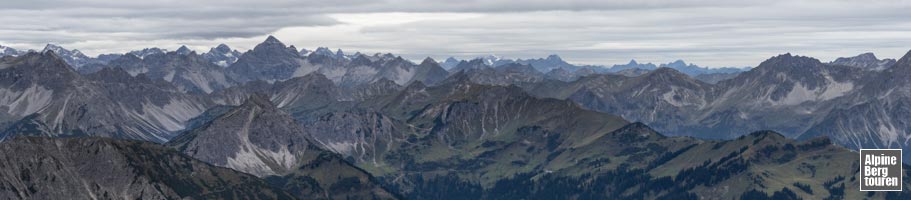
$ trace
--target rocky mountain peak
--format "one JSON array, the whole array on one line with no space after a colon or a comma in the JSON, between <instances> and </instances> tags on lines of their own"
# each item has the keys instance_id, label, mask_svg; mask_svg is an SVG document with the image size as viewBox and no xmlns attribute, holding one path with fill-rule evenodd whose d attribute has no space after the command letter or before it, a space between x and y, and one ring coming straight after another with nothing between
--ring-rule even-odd
<instances>
[{"instance_id":1,"label":"rocky mountain peak","mask_svg":"<svg viewBox=\"0 0 911 200\"><path fill-rule=\"evenodd\" d=\"M560 56L555 54L551 54L546 57L546 60L551 61L563 61L563 60Z\"/></svg>"},{"instance_id":2,"label":"rocky mountain peak","mask_svg":"<svg viewBox=\"0 0 911 200\"><path fill-rule=\"evenodd\" d=\"M895 63L890 69L894 72L898 71L905 72L911 72L911 51L909 51L903 56L898 60Z\"/></svg>"},{"instance_id":3,"label":"rocky mountain peak","mask_svg":"<svg viewBox=\"0 0 911 200\"><path fill-rule=\"evenodd\" d=\"M193 51L186 46L184 44L175 51L178 54L183 55L187 55L193 52Z\"/></svg>"},{"instance_id":4,"label":"rocky mountain peak","mask_svg":"<svg viewBox=\"0 0 911 200\"><path fill-rule=\"evenodd\" d=\"M74 69L68 66L67 62L54 51L43 51L41 52L31 52L21 56L21 59L24 60L26 65L33 66L32 69L37 69L49 71L67 72L71 72L75 73Z\"/></svg>"},{"instance_id":5,"label":"rocky mountain peak","mask_svg":"<svg viewBox=\"0 0 911 200\"><path fill-rule=\"evenodd\" d=\"M56 53L61 56L67 56L84 57L88 57L85 55L80 51L78 49L68 50L60 46L53 44L47 44L43 50L41 51L45 52L48 51L52 51Z\"/></svg>"},{"instance_id":6,"label":"rocky mountain peak","mask_svg":"<svg viewBox=\"0 0 911 200\"><path fill-rule=\"evenodd\" d=\"M335 54L336 57L339 58L343 58L345 57L345 53L340 49L337 49L336 53Z\"/></svg>"},{"instance_id":7,"label":"rocky mountain peak","mask_svg":"<svg viewBox=\"0 0 911 200\"><path fill-rule=\"evenodd\" d=\"M0 46L0 57L7 56L5 55L17 56L23 53L25 52L20 52L20 51L13 48L1 45Z\"/></svg>"},{"instance_id":8,"label":"rocky mountain peak","mask_svg":"<svg viewBox=\"0 0 911 200\"><path fill-rule=\"evenodd\" d=\"M674 65L685 66L688 64L685 61L681 60L678 59L671 63L668 64L670 65Z\"/></svg>"},{"instance_id":9,"label":"rocky mountain peak","mask_svg":"<svg viewBox=\"0 0 911 200\"><path fill-rule=\"evenodd\" d=\"M161 49L156 47L154 48L147 48L140 50L131 51L127 54L132 54L140 58L144 58L146 56L154 54L158 54L160 53L162 54L168 52L164 49Z\"/></svg>"},{"instance_id":10,"label":"rocky mountain peak","mask_svg":"<svg viewBox=\"0 0 911 200\"><path fill-rule=\"evenodd\" d=\"M236 50L233 50L228 46L224 44L220 44L216 47L212 48L207 52L203 54L202 53L203 57L209 60L209 62L213 63L222 67L226 67L232 64L237 61L237 60L242 54Z\"/></svg>"},{"instance_id":11,"label":"rocky mountain peak","mask_svg":"<svg viewBox=\"0 0 911 200\"><path fill-rule=\"evenodd\" d=\"M893 59L884 59L880 60L872 53L868 52L852 57L840 57L833 61L828 64L841 65L856 67L868 70L877 70L875 71L883 70L893 65L896 61Z\"/></svg>"},{"instance_id":12,"label":"rocky mountain peak","mask_svg":"<svg viewBox=\"0 0 911 200\"><path fill-rule=\"evenodd\" d=\"M900 58L897 62L904 64L907 64L911 63L911 51L908 51L907 53Z\"/></svg>"},{"instance_id":13,"label":"rocky mountain peak","mask_svg":"<svg viewBox=\"0 0 911 200\"><path fill-rule=\"evenodd\" d=\"M314 50L313 54L327 56L333 56L333 54L331 50L330 50L326 47L319 47L315 50Z\"/></svg>"},{"instance_id":14,"label":"rocky mountain peak","mask_svg":"<svg viewBox=\"0 0 911 200\"><path fill-rule=\"evenodd\" d=\"M287 46L273 36L270 35L266 40L259 44L254 47L253 51L261 51L269 49L287 49Z\"/></svg>"},{"instance_id":15,"label":"rocky mountain peak","mask_svg":"<svg viewBox=\"0 0 911 200\"><path fill-rule=\"evenodd\" d=\"M264 41L263 43L270 44L274 44L276 43L284 45L277 39L277 38L272 35L269 35Z\"/></svg>"},{"instance_id":16,"label":"rocky mountain peak","mask_svg":"<svg viewBox=\"0 0 911 200\"><path fill-rule=\"evenodd\" d=\"M820 61L814 58L802 56L794 55L787 53L770 58L763 62L755 68L760 69L779 69L786 70L804 67L809 66L817 66L822 65Z\"/></svg>"},{"instance_id":17,"label":"rocky mountain peak","mask_svg":"<svg viewBox=\"0 0 911 200\"><path fill-rule=\"evenodd\" d=\"M402 58L404 57L399 56L395 56L395 57L389 60L388 63L390 63L396 65L408 64L412 64L409 60Z\"/></svg>"},{"instance_id":18,"label":"rocky mountain peak","mask_svg":"<svg viewBox=\"0 0 911 200\"><path fill-rule=\"evenodd\" d=\"M438 65L438 63L433 59L429 57L426 57L421 63L420 65Z\"/></svg>"},{"instance_id":19,"label":"rocky mountain peak","mask_svg":"<svg viewBox=\"0 0 911 200\"><path fill-rule=\"evenodd\" d=\"M263 42L259 44L250 51L240 55L236 62L227 67L228 71L232 74L232 78L241 82L245 82L253 80L284 80L290 78L301 65L303 60L300 54L294 49L288 47L271 36Z\"/></svg>"},{"instance_id":20,"label":"rocky mountain peak","mask_svg":"<svg viewBox=\"0 0 911 200\"><path fill-rule=\"evenodd\" d=\"M223 43L218 45L213 49L217 50L221 52L228 52L232 50L229 46Z\"/></svg>"},{"instance_id":21,"label":"rocky mountain peak","mask_svg":"<svg viewBox=\"0 0 911 200\"><path fill-rule=\"evenodd\" d=\"M77 68L89 63L91 58L85 55L78 50L68 50L64 48L57 45L51 44L47 44L42 52L53 52L65 61L70 65Z\"/></svg>"}]
</instances>

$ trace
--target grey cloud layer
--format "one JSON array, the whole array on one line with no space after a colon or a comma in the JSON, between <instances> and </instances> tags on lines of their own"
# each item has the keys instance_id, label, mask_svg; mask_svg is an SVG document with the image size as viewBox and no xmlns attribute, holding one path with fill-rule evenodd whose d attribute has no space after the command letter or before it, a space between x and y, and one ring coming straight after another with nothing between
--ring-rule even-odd
<instances>
[{"instance_id":1,"label":"grey cloud layer","mask_svg":"<svg viewBox=\"0 0 911 200\"><path fill-rule=\"evenodd\" d=\"M555 1L551 0L515 1L441 1L394 0L378 1L356 0L328 1L169 1L143 2L86 0L68 1L37 0L5 2L0 14L0 44L17 47L37 48L51 42L93 53L117 52L151 46L173 47L178 44L187 44L200 49L222 42L248 49L268 34L277 34L280 39L300 47L328 46L365 51L390 51L414 58L429 56L441 57L451 55L468 57L491 53L512 57L537 57L556 52L569 60L597 64L608 64L624 62L631 58L648 61L663 62L680 58L714 66L753 65L769 56L788 51L813 56L827 55L842 56L869 51L896 57L911 47L911 24L905 21L911 17L911 2L902 0L870 1L732 1L710 0L668 1L647 0L633 1ZM403 12L414 19L398 23L386 23L391 20L401 20L399 14L389 12ZM449 15L458 16L448 20Z\"/></svg>"}]
</instances>

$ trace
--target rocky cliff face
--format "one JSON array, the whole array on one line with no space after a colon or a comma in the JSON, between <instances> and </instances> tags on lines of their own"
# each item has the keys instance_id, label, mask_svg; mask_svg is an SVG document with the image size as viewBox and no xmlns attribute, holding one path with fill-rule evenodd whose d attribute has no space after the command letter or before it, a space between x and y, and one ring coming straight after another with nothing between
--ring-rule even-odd
<instances>
[{"instance_id":1,"label":"rocky cliff face","mask_svg":"<svg viewBox=\"0 0 911 200\"><path fill-rule=\"evenodd\" d=\"M818 123L804 133L800 138L807 138L819 136L826 136L838 143L850 148L899 148L906 149L911 148L911 143L907 142L911 135L911 126L908 120L911 115L911 79L908 75L911 71L911 52L909 52L888 69L864 78L862 82L858 83L860 89L836 101L833 106L834 110ZM906 159L911 158L905 155Z\"/></svg>"},{"instance_id":2,"label":"rocky cliff face","mask_svg":"<svg viewBox=\"0 0 911 200\"><path fill-rule=\"evenodd\" d=\"M0 171L0 179L4 186L0 188L0 196L12 199L294 199L288 193L271 187L267 182L250 175L227 169L214 166L191 158L176 151L151 143L90 137L86 138L53 138L23 137L0 143L0 151L7 153L0 154L0 162L4 166Z\"/></svg>"},{"instance_id":3,"label":"rocky cliff face","mask_svg":"<svg viewBox=\"0 0 911 200\"><path fill-rule=\"evenodd\" d=\"M212 104L198 96L184 94L165 82L153 80L143 77L133 77L121 70L105 70L93 75L83 76L75 72L53 53L32 53L15 58L9 57L0 63L0 92L3 97L0 102L7 114L18 119L0 134L0 140L16 135L71 136L101 136L161 142L167 141L183 128L185 122L206 110Z\"/></svg>"},{"instance_id":4,"label":"rocky cliff face","mask_svg":"<svg viewBox=\"0 0 911 200\"><path fill-rule=\"evenodd\" d=\"M202 55L205 58L210 62L222 67L226 67L232 64L238 60L242 53L236 50L233 50L228 46L224 44L219 44L218 46L210 49L210 51Z\"/></svg>"},{"instance_id":5,"label":"rocky cliff face","mask_svg":"<svg viewBox=\"0 0 911 200\"><path fill-rule=\"evenodd\" d=\"M344 199L348 198L367 199L377 198L382 199L390 199L395 197L376 183L370 175L353 166L336 154L321 149L309 141L310 135L287 114L277 108L267 97L260 95L252 95L245 103L227 112L198 128L191 130L169 142L169 145L190 156L218 166L226 167L261 177L265 177L278 187L288 189L298 197L307 199L318 198Z\"/></svg>"}]
</instances>

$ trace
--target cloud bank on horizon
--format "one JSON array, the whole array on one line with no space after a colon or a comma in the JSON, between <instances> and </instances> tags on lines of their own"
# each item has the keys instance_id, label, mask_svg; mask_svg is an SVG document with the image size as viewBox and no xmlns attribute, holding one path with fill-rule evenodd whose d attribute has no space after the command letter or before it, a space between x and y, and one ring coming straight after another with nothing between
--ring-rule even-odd
<instances>
[{"instance_id":1,"label":"cloud bank on horizon","mask_svg":"<svg viewBox=\"0 0 911 200\"><path fill-rule=\"evenodd\" d=\"M873 51L881 57L899 57L911 48L911 0L853 1L791 0L749 1L695 0L661 1L656 0L578 1L504 1L500 0L474 1L415 0L261 1L172 0L151 2L84 0L64 1L54 0L8 1L0 10L0 44L21 49L39 49L49 42L90 54L117 53L154 46L173 49L183 44L201 52L222 42L240 49L249 49L271 34L288 44L307 49L323 46L367 53L390 52L414 59L426 57L443 58L450 56L466 58L490 54L513 58L543 57L549 54L557 54L574 63L609 65L635 59L641 62L665 62L682 59L705 66L752 66L771 56L787 52L811 56L826 60Z\"/></svg>"}]
</instances>

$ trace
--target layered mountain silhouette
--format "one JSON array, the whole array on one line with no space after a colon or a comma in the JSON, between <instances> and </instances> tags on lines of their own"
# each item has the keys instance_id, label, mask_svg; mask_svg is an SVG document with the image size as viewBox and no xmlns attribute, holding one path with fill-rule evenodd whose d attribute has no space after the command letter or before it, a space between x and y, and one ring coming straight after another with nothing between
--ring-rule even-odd
<instances>
[{"instance_id":1,"label":"layered mountain silhouette","mask_svg":"<svg viewBox=\"0 0 911 200\"><path fill-rule=\"evenodd\" d=\"M183 93L175 87L162 80L154 80L144 76L131 76L125 71L118 69L103 70L87 76L80 75L53 52L31 53L17 57L5 57L0 63L0 76L4 77L0 82L0 93L3 97L3 107L7 115L13 117L6 128L0 134L0 141L19 135L54 136L101 136L117 138L164 142L175 136L176 132L182 130L185 122L206 110L211 104L209 100L193 95Z\"/></svg>"},{"instance_id":2,"label":"layered mountain silhouette","mask_svg":"<svg viewBox=\"0 0 911 200\"><path fill-rule=\"evenodd\" d=\"M908 148L911 89L911 52L898 60L880 59L869 53L825 62L809 57L786 54L775 56L746 71L740 68L708 69L680 61L656 65L635 62L607 67L571 64L554 55L538 59L507 59L491 56L468 60L447 59L442 64L429 57L417 63L393 54L348 54L323 47L310 51L287 45L272 36L244 54L221 44L200 55L185 45L173 52L158 48L94 57L51 45L39 53L0 48L0 147L0 159L0 196L15 199L99 198L190 199L795 199L907 199L910 192L858 192L858 148Z\"/></svg>"}]
</instances>

